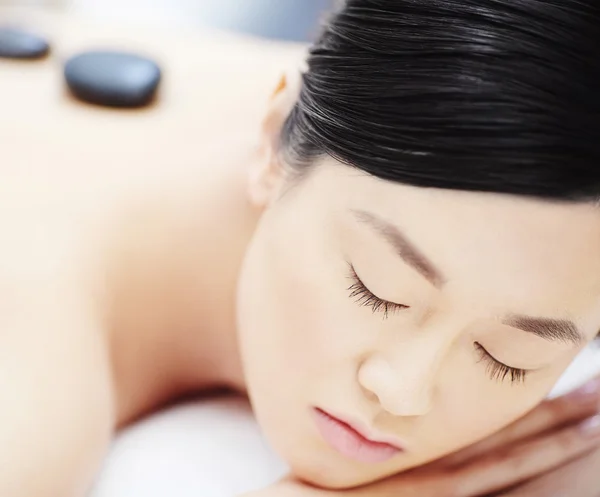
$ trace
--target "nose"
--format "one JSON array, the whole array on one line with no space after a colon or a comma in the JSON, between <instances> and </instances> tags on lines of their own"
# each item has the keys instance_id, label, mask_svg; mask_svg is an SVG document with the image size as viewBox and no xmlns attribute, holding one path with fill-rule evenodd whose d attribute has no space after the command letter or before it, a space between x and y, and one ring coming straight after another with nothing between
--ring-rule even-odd
<instances>
[{"instance_id":1,"label":"nose","mask_svg":"<svg viewBox=\"0 0 600 497\"><path fill-rule=\"evenodd\" d=\"M425 415L431 411L433 402L433 392L435 388L435 379L437 367L434 361L414 357L395 367L390 360L380 356L372 356L361 364L358 371L358 382L367 395L376 399L384 410L395 416L412 417Z\"/></svg>"}]
</instances>

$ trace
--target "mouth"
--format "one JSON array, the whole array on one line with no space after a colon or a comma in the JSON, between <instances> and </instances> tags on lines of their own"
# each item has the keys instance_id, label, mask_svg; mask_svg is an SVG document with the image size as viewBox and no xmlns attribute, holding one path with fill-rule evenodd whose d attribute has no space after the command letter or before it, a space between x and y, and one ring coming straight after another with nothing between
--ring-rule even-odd
<instances>
[{"instance_id":1,"label":"mouth","mask_svg":"<svg viewBox=\"0 0 600 497\"><path fill-rule=\"evenodd\" d=\"M400 454L405 452L404 448L398 444L380 440L376 440L367 436L362 429L338 418L327 412L318 408L313 408L312 410L318 430L325 441L334 449L342 455L357 462L374 464L387 461Z\"/></svg>"}]
</instances>

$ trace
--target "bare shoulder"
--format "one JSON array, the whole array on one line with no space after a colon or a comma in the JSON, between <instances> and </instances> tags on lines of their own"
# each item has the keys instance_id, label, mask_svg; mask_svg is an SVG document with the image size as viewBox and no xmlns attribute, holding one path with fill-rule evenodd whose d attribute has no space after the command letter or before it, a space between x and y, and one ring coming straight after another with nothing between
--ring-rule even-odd
<instances>
[{"instance_id":1,"label":"bare shoulder","mask_svg":"<svg viewBox=\"0 0 600 497\"><path fill-rule=\"evenodd\" d=\"M44 11L1 8L0 18L19 21L48 36L54 48L53 56L44 62L26 63L0 61L0 105L3 115L0 125L0 144L4 153L0 169L0 230L14 248L10 264L26 265L31 258L42 262L41 251L49 260L54 246L57 258L70 259L59 255L70 251L88 235L93 236L85 242L92 247L94 238L116 218L147 201L147 210L165 218L169 202L180 195L183 185L195 185L197 197L212 197L228 180L228 165L236 162L231 152L251 145L266 102L282 71L301 62L305 47L264 42L217 33L177 32L165 29L109 24ZM135 111L117 111L82 104L72 99L64 88L61 62L74 53L96 47L112 47L134 51L154 57L164 69L164 80L159 98L152 108Z\"/></svg>"},{"instance_id":2,"label":"bare shoulder","mask_svg":"<svg viewBox=\"0 0 600 497\"><path fill-rule=\"evenodd\" d=\"M188 153L205 143L214 142L215 138L244 132L261 117L264 105L283 70L301 65L306 47L296 44L283 44L210 31L182 30L95 21L69 15L50 14L44 11L0 8L0 20L12 19L44 34L52 41L53 55L45 62L19 63L0 60L0 104L3 111L0 136L7 137L16 142L13 147L28 148L33 140L56 151L77 148L80 155L79 169L91 170L95 166L93 153L85 154L84 147L94 144L110 145L111 151L129 154L130 163L137 158L143 158L142 149L149 150L150 157L162 152L162 157L172 157L180 150ZM62 63L71 56L82 51L100 48L132 51L155 59L163 69L164 76L158 101L152 108L139 111L114 111L81 104L70 98L63 83ZM110 166L102 156L104 169Z\"/></svg>"}]
</instances>

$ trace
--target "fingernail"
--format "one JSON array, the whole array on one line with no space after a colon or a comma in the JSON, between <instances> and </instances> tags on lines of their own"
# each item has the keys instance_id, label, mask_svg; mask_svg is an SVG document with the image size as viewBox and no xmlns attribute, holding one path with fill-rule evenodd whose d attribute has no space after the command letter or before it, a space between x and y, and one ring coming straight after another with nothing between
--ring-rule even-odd
<instances>
[{"instance_id":1,"label":"fingernail","mask_svg":"<svg viewBox=\"0 0 600 497\"><path fill-rule=\"evenodd\" d=\"M596 378L588 382L582 386L573 391L566 395L566 398L571 399L575 401L583 401L595 399L600 396L600 378Z\"/></svg>"},{"instance_id":2,"label":"fingernail","mask_svg":"<svg viewBox=\"0 0 600 497\"><path fill-rule=\"evenodd\" d=\"M600 415L595 416L584 421L580 426L581 433L585 436L591 437L595 437L600 436Z\"/></svg>"}]
</instances>

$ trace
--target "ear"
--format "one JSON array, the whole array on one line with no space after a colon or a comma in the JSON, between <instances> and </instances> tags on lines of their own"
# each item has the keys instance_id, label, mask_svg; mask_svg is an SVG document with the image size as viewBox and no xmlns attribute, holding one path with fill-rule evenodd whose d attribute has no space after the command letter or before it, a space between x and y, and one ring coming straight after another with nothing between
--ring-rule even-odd
<instances>
[{"instance_id":1,"label":"ear","mask_svg":"<svg viewBox=\"0 0 600 497\"><path fill-rule=\"evenodd\" d=\"M250 168L248 182L248 192L250 200L256 207L266 207L279 195L285 178L285 171L278 152L280 136L282 128L298 99L301 86L301 73L292 71L282 75L268 103L267 109L261 127L259 152Z\"/></svg>"}]
</instances>

